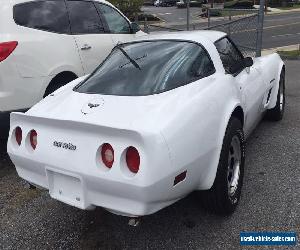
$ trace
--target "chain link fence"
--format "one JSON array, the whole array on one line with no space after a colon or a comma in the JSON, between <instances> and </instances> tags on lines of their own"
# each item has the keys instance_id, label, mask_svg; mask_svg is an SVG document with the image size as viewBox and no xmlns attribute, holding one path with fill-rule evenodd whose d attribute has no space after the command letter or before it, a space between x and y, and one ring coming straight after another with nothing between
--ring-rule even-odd
<instances>
[{"instance_id":1,"label":"chain link fence","mask_svg":"<svg viewBox=\"0 0 300 250\"><path fill-rule=\"evenodd\" d=\"M200 23L194 18L190 23L189 30L214 30L221 31L227 33L230 38L234 41L244 55L253 57L258 56L257 51L261 49L261 45L258 38L259 32L259 17L258 10L246 9L219 9L207 8L206 10L199 14ZM164 31L182 31L188 28L184 25L164 26L157 24L149 24L146 19L142 24L144 31L148 33Z\"/></svg>"},{"instance_id":2,"label":"chain link fence","mask_svg":"<svg viewBox=\"0 0 300 250\"><path fill-rule=\"evenodd\" d=\"M259 45L261 47L258 43L258 27L259 17L257 9L253 11L251 10L230 10L224 9L220 10L208 9L208 26L205 30L216 30L221 31L227 33L230 38L234 41L244 55L244 56L248 56L255 57ZM225 17L223 23L212 25L210 21L212 15L216 15L215 12Z\"/></svg>"}]
</instances>

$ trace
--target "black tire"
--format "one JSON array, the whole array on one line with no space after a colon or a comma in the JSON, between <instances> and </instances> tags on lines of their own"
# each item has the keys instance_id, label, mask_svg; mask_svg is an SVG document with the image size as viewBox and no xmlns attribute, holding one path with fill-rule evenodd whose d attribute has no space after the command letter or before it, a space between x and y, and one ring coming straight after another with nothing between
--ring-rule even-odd
<instances>
[{"instance_id":1,"label":"black tire","mask_svg":"<svg viewBox=\"0 0 300 250\"><path fill-rule=\"evenodd\" d=\"M285 106L285 73L283 69L280 76L280 77L278 93L277 94L277 100L276 105L273 109L267 110L266 117L269 120L274 121L278 121L282 120L284 114Z\"/></svg>"},{"instance_id":2,"label":"black tire","mask_svg":"<svg viewBox=\"0 0 300 250\"><path fill-rule=\"evenodd\" d=\"M52 93L59 88L76 79L77 77L76 75L72 74L60 74L62 75L57 75L50 83L48 87L46 89L44 96L45 97Z\"/></svg>"},{"instance_id":3,"label":"black tire","mask_svg":"<svg viewBox=\"0 0 300 250\"><path fill-rule=\"evenodd\" d=\"M211 212L222 215L228 215L234 212L238 203L240 199L241 191L243 183L244 170L245 154L245 150L244 135L242 125L240 121L237 118L233 117L229 121L224 138L215 180L211 189L205 191L201 191L200 194L202 205L205 209ZM229 185L230 173L234 167L232 163L232 143L234 139L234 141L238 140L240 145L236 148L240 148L240 161L235 163L240 167L235 168L239 176L236 183L233 194L231 192L233 189L231 185ZM230 163L228 162L230 157Z\"/></svg>"}]
</instances>

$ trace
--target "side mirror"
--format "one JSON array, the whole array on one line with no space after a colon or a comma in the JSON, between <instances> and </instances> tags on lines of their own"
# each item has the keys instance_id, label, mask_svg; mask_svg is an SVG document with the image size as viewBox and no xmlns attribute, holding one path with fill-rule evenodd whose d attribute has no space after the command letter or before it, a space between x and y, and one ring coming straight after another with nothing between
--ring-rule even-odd
<instances>
[{"instance_id":1,"label":"side mirror","mask_svg":"<svg viewBox=\"0 0 300 250\"><path fill-rule=\"evenodd\" d=\"M132 22L130 26L131 26L131 30L133 34L134 34L141 30L139 25L137 23L133 22Z\"/></svg>"},{"instance_id":2,"label":"side mirror","mask_svg":"<svg viewBox=\"0 0 300 250\"><path fill-rule=\"evenodd\" d=\"M247 68L252 66L253 64L254 63L252 58L251 57L247 57L245 58L244 59L244 67Z\"/></svg>"}]
</instances>

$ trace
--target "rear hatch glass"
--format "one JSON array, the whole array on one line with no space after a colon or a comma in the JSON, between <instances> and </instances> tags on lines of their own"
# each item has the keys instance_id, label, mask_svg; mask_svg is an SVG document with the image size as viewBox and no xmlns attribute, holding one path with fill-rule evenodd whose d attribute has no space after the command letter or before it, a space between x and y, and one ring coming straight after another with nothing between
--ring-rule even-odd
<instances>
[{"instance_id":1,"label":"rear hatch glass","mask_svg":"<svg viewBox=\"0 0 300 250\"><path fill-rule=\"evenodd\" d=\"M173 89L214 73L214 67L206 51L198 44L186 41L157 40L155 41L145 41L126 44L116 46L104 62L83 82L79 86L75 87L75 91L86 93L125 96L139 96L156 94Z\"/></svg>"}]
</instances>

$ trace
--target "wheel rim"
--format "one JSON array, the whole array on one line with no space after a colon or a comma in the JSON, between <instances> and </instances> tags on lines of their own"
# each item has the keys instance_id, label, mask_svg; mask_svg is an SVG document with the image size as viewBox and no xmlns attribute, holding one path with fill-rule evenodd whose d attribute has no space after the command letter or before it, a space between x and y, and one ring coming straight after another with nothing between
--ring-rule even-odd
<instances>
[{"instance_id":1,"label":"wheel rim","mask_svg":"<svg viewBox=\"0 0 300 250\"><path fill-rule=\"evenodd\" d=\"M241 148L240 141L237 135L235 135L232 139L230 146L228 157L228 171L227 178L228 188L228 192L229 196L233 196L235 193L238 187L240 175L241 155Z\"/></svg>"},{"instance_id":2,"label":"wheel rim","mask_svg":"<svg viewBox=\"0 0 300 250\"><path fill-rule=\"evenodd\" d=\"M284 107L284 87L282 81L280 83L279 96L281 97L279 98L280 104L279 102L280 106L280 111L283 111Z\"/></svg>"}]
</instances>

